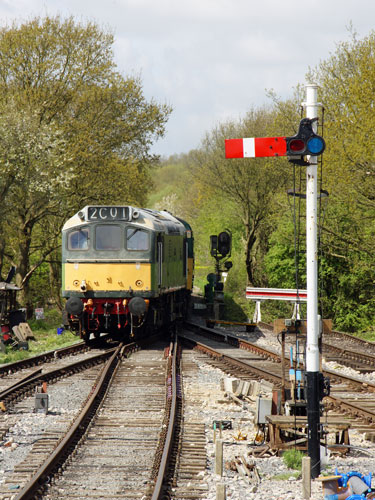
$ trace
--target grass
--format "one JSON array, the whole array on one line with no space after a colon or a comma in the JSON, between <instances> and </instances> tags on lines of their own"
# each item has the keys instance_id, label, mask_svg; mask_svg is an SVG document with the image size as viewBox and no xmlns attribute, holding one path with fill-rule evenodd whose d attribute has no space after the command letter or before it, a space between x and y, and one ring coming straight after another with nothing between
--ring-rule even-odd
<instances>
[{"instance_id":1,"label":"grass","mask_svg":"<svg viewBox=\"0 0 375 500\"><path fill-rule=\"evenodd\" d=\"M284 452L282 457L285 464L288 468L300 471L302 470L302 458L306 455L302 452L303 451L291 449L293 450L288 450Z\"/></svg>"},{"instance_id":2,"label":"grass","mask_svg":"<svg viewBox=\"0 0 375 500\"><path fill-rule=\"evenodd\" d=\"M372 331L363 331L365 332L353 333L352 335L359 337L364 340L371 342L375 342L375 333Z\"/></svg>"},{"instance_id":3,"label":"grass","mask_svg":"<svg viewBox=\"0 0 375 500\"><path fill-rule=\"evenodd\" d=\"M43 320L32 320L28 321L36 340L28 340L29 350L15 350L7 346L7 353L0 353L0 364L4 364L13 362L28 358L42 353L48 351L70 345L79 341L80 339L69 331L64 330L64 332L60 335L57 334L57 328L61 326L61 312L54 310L45 312L46 318Z\"/></svg>"},{"instance_id":4,"label":"grass","mask_svg":"<svg viewBox=\"0 0 375 500\"><path fill-rule=\"evenodd\" d=\"M284 473L282 473L272 477L271 480L282 481L288 480L291 478L289 477L294 477L297 479L299 479L301 477L301 473L298 471L294 472Z\"/></svg>"}]
</instances>

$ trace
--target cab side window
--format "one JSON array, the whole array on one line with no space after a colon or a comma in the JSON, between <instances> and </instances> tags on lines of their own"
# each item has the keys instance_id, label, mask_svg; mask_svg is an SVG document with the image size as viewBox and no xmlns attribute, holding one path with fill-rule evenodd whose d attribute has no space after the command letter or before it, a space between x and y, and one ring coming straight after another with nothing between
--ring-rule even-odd
<instances>
[{"instance_id":1,"label":"cab side window","mask_svg":"<svg viewBox=\"0 0 375 500\"><path fill-rule=\"evenodd\" d=\"M68 250L87 250L88 248L88 239L89 233L88 229L82 229L74 231L73 231L69 233L68 238Z\"/></svg>"},{"instance_id":2,"label":"cab side window","mask_svg":"<svg viewBox=\"0 0 375 500\"><path fill-rule=\"evenodd\" d=\"M121 227L117 225L103 224L96 226L95 235L95 250L103 250L114 251L122 249L121 240Z\"/></svg>"},{"instance_id":3,"label":"cab side window","mask_svg":"<svg viewBox=\"0 0 375 500\"><path fill-rule=\"evenodd\" d=\"M126 246L127 250L149 251L149 236L148 232L141 229L136 228L132 228L128 227L126 231Z\"/></svg>"}]
</instances>

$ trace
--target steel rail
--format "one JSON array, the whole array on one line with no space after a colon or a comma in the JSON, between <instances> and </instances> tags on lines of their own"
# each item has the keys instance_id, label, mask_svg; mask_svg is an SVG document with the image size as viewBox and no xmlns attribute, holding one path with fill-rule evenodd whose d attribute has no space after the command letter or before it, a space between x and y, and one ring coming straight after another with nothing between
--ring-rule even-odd
<instances>
[{"instance_id":1,"label":"steel rail","mask_svg":"<svg viewBox=\"0 0 375 500\"><path fill-rule=\"evenodd\" d=\"M326 369L322 370L322 372L325 376L329 376L332 380L336 379L345 383L362 391L375 392L375 385L369 382L356 379L352 377L348 376Z\"/></svg>"},{"instance_id":2,"label":"steel rail","mask_svg":"<svg viewBox=\"0 0 375 500\"><path fill-rule=\"evenodd\" d=\"M324 342L323 345L323 350L325 353L329 352L333 352L339 355L345 362L345 359L360 362L373 367L375 371L375 355L363 353L356 351L340 348L340 347Z\"/></svg>"},{"instance_id":3,"label":"steel rail","mask_svg":"<svg viewBox=\"0 0 375 500\"><path fill-rule=\"evenodd\" d=\"M259 353L263 356L280 363L280 355L274 352L258 346L252 343L234 336L225 333L215 332L203 326L190 322L186 322L187 327L192 326L200 335L202 331L204 336L222 342L227 343L239 348L244 348L255 353ZM324 368L321 373L333 379L340 380L345 383L355 387L363 391L364 390L371 392L375 392L375 385L369 382L365 382ZM290 358L285 354L285 360ZM207 346L206 345L207 350L212 349Z\"/></svg>"},{"instance_id":4,"label":"steel rail","mask_svg":"<svg viewBox=\"0 0 375 500\"><path fill-rule=\"evenodd\" d=\"M26 377L12 386L0 392L0 401L7 401L24 394L44 382L48 382L62 376L66 376L71 372L84 369L94 363L99 363L105 361L114 352L116 348L113 348L105 352L98 354L87 359L77 361L69 365L44 373L31 375L30 377Z\"/></svg>"},{"instance_id":5,"label":"steel rail","mask_svg":"<svg viewBox=\"0 0 375 500\"><path fill-rule=\"evenodd\" d=\"M346 410L353 416L365 420L368 425L375 424L375 412L358 406L354 404L330 395L331 396L325 396L324 400L330 407L339 408L342 412L342 409Z\"/></svg>"},{"instance_id":6,"label":"steel rail","mask_svg":"<svg viewBox=\"0 0 375 500\"><path fill-rule=\"evenodd\" d=\"M176 337L173 346L173 352L171 374L172 393L169 417L168 427L159 468L151 499L152 500L160 500L164 494L165 483L168 475L168 471L174 440L176 416L177 412L177 359L178 347L177 340Z\"/></svg>"},{"instance_id":7,"label":"steel rail","mask_svg":"<svg viewBox=\"0 0 375 500\"><path fill-rule=\"evenodd\" d=\"M239 360L229 355L220 352L204 344L194 340L181 334L180 334L183 339L194 346L198 350L205 353L214 358L222 361L227 364L238 367L252 374L258 376L278 385L282 384L281 383L281 375L273 374L266 370L256 367L245 361Z\"/></svg>"},{"instance_id":8,"label":"steel rail","mask_svg":"<svg viewBox=\"0 0 375 500\"><path fill-rule=\"evenodd\" d=\"M79 342L69 346L58 349L53 350L34 356L21 360L10 363L5 364L0 367L0 377L13 373L22 369L27 368L58 358L67 356L73 353L80 352L89 348L84 342Z\"/></svg>"},{"instance_id":9,"label":"steel rail","mask_svg":"<svg viewBox=\"0 0 375 500\"><path fill-rule=\"evenodd\" d=\"M82 410L71 426L68 432L61 440L53 452L15 498L15 500L32 500L35 496L43 493L43 486L50 476L54 474L63 464L86 431L107 391L112 379L114 373L123 356L139 347L133 343L126 346L121 345L115 349L107 363L103 369L100 377L94 388L88 398Z\"/></svg>"},{"instance_id":10,"label":"steel rail","mask_svg":"<svg viewBox=\"0 0 375 500\"><path fill-rule=\"evenodd\" d=\"M233 335L216 331L214 331L210 328L200 325L190 321L185 321L184 325L188 328L192 327L194 331L198 331L198 333L206 337L214 340L232 345L239 348L243 348L250 351L255 353L265 358L270 359L276 362L280 362L280 356L275 352L273 352L267 349Z\"/></svg>"},{"instance_id":11,"label":"steel rail","mask_svg":"<svg viewBox=\"0 0 375 500\"><path fill-rule=\"evenodd\" d=\"M332 330L330 334L323 334L326 338L331 336L338 335L350 341L350 342L364 344L368 344L372 346L375 346L375 342L366 340L354 335L348 333L335 330ZM269 330L273 330L273 325L262 321L260 321L256 324L261 328L263 328Z\"/></svg>"},{"instance_id":12,"label":"steel rail","mask_svg":"<svg viewBox=\"0 0 375 500\"><path fill-rule=\"evenodd\" d=\"M348 339L350 341L359 343L364 344L368 344L372 346L375 346L375 342L366 340L361 338L354 335L349 334L349 333L332 330L332 336L337 334L343 337Z\"/></svg>"},{"instance_id":13,"label":"steel rail","mask_svg":"<svg viewBox=\"0 0 375 500\"><path fill-rule=\"evenodd\" d=\"M330 405L339 408L345 408L352 416L360 418L364 420L369 424L375 424L375 412L362 408L361 407L330 395L331 396L325 396L324 400ZM322 373L332 379L336 379L347 384L363 391L375 392L375 385L368 382L366 382L328 370L323 370ZM225 360L227 358L230 363L234 363L238 366L245 365L246 368L251 368L248 364L244 362L223 354L210 347L188 338L189 342L199 345L200 350L219 359ZM270 380L270 372L264 372L263 378ZM275 374L271 376L280 382L281 382L281 377ZM247 341L241 341L241 345L239 342L238 347L241 347L242 342L247 343ZM261 369L255 368L253 369L261 373ZM226 335L217 333L216 335L221 335L222 337L226 337ZM202 327L204 332L206 327ZM199 324L194 326L196 326L200 328Z\"/></svg>"},{"instance_id":14,"label":"steel rail","mask_svg":"<svg viewBox=\"0 0 375 500\"><path fill-rule=\"evenodd\" d=\"M16 390L16 389L27 381L42 373L42 368L38 368L40 369L35 370L31 373L23 378L19 380L10 386L6 389L7 391L12 390ZM2 399L2 392L0 392L0 402Z\"/></svg>"}]
</instances>

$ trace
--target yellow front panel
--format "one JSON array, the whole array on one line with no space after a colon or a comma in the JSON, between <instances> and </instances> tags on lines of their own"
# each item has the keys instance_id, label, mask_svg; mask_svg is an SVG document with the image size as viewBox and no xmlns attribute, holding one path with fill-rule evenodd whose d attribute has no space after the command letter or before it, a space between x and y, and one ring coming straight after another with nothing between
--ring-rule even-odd
<instances>
[{"instance_id":1,"label":"yellow front panel","mask_svg":"<svg viewBox=\"0 0 375 500\"><path fill-rule=\"evenodd\" d=\"M130 288L135 291L147 291L151 290L151 263L64 263L65 273L65 290L80 291L82 281L86 281L86 289L94 291L114 291L127 290Z\"/></svg>"}]
</instances>

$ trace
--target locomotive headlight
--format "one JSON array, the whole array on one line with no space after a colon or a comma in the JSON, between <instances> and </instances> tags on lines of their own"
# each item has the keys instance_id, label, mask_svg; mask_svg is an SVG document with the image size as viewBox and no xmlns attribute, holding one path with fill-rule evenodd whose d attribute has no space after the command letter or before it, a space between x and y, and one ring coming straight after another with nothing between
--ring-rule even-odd
<instances>
[{"instance_id":1,"label":"locomotive headlight","mask_svg":"<svg viewBox=\"0 0 375 500\"><path fill-rule=\"evenodd\" d=\"M87 287L86 286L86 281L84 280L82 280L81 285L80 287L82 291L86 291Z\"/></svg>"}]
</instances>

